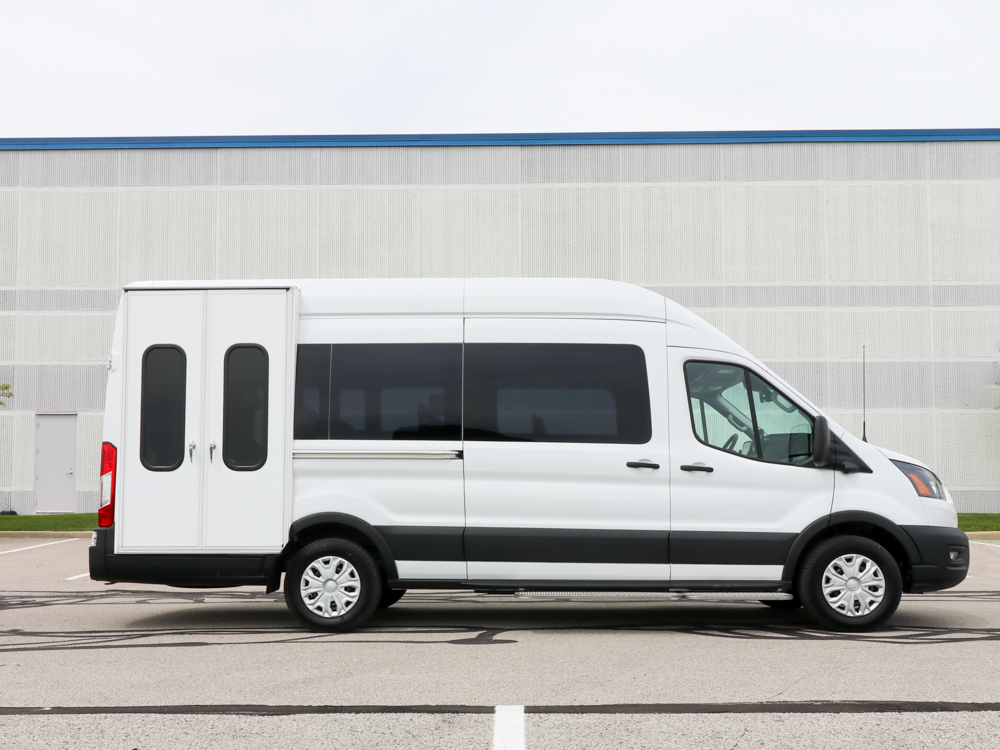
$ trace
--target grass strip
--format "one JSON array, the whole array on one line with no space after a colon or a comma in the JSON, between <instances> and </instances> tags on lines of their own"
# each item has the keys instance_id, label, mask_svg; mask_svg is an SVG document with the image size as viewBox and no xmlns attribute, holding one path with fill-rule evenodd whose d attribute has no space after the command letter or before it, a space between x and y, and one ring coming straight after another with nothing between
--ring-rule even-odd
<instances>
[{"instance_id":1,"label":"grass strip","mask_svg":"<svg viewBox=\"0 0 1000 750\"><path fill-rule=\"evenodd\" d=\"M0 515L0 531L85 531L95 529L98 523L98 517L96 513L87 514L20 515L14 516Z\"/></svg>"},{"instance_id":2,"label":"grass strip","mask_svg":"<svg viewBox=\"0 0 1000 750\"><path fill-rule=\"evenodd\" d=\"M959 513L958 518L959 528L966 532L973 531L1000 531L1000 513Z\"/></svg>"}]
</instances>

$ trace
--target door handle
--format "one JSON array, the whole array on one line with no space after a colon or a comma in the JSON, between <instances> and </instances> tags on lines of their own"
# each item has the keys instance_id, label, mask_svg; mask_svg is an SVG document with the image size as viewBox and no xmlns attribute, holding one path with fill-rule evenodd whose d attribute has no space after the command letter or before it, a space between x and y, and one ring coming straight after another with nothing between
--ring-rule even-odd
<instances>
[{"instance_id":1,"label":"door handle","mask_svg":"<svg viewBox=\"0 0 1000 750\"><path fill-rule=\"evenodd\" d=\"M210 461L211 463L214 459L214 451L216 448L216 444L213 440L213 442L211 442L209 447L210 449Z\"/></svg>"},{"instance_id":2,"label":"door handle","mask_svg":"<svg viewBox=\"0 0 1000 750\"><path fill-rule=\"evenodd\" d=\"M67 475L74 475L74 469L71 468L67 473Z\"/></svg>"},{"instance_id":3,"label":"door handle","mask_svg":"<svg viewBox=\"0 0 1000 750\"><path fill-rule=\"evenodd\" d=\"M196 447L196 441L191 441L188 446L189 454L189 461L193 462L193 452Z\"/></svg>"},{"instance_id":4,"label":"door handle","mask_svg":"<svg viewBox=\"0 0 1000 750\"><path fill-rule=\"evenodd\" d=\"M713 467L702 465L681 465L680 468L682 471L695 472L700 472L711 473L714 471Z\"/></svg>"},{"instance_id":5,"label":"door handle","mask_svg":"<svg viewBox=\"0 0 1000 750\"><path fill-rule=\"evenodd\" d=\"M659 469L660 465L659 464L646 461L631 461L626 463L627 468L638 468Z\"/></svg>"}]
</instances>

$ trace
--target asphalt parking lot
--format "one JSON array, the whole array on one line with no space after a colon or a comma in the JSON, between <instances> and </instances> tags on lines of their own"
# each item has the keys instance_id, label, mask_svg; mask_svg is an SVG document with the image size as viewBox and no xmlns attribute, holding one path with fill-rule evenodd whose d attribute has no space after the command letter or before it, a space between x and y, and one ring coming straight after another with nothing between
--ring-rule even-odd
<instances>
[{"instance_id":1,"label":"asphalt parking lot","mask_svg":"<svg viewBox=\"0 0 1000 750\"><path fill-rule=\"evenodd\" d=\"M251 588L191 591L129 584L103 585L87 578L87 540L0 539L0 746L24 748L224 748L277 747L410 748L853 748L998 747L1000 738L1000 541L974 542L970 577L956 590L905 598L887 630L848 635L818 630L799 612L778 612L756 603L578 601L442 592L412 592L361 631L342 635L314 634L298 628L278 595Z\"/></svg>"}]
</instances>

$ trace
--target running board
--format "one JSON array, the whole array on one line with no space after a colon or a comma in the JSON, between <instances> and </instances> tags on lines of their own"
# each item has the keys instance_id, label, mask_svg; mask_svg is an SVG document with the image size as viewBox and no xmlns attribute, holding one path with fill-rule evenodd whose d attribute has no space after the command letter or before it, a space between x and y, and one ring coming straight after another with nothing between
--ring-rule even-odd
<instances>
[{"instance_id":1,"label":"running board","mask_svg":"<svg viewBox=\"0 0 1000 750\"><path fill-rule=\"evenodd\" d=\"M794 599L792 594L772 591L768 592L710 591L690 592L643 592L621 591L515 591L515 596L528 598L537 597L551 598L555 597L580 599L587 598L675 601L688 600L710 601L727 600L754 600L785 601Z\"/></svg>"}]
</instances>

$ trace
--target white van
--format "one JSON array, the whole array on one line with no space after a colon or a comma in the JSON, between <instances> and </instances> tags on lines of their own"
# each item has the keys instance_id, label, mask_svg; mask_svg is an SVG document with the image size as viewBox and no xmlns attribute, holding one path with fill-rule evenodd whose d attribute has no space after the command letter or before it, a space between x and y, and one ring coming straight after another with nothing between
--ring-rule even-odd
<instances>
[{"instance_id":1,"label":"white van","mask_svg":"<svg viewBox=\"0 0 1000 750\"><path fill-rule=\"evenodd\" d=\"M821 624L836 629L872 628L894 614L902 594L954 587L968 574L969 545L948 492L933 472L918 461L861 441L830 421L790 385L714 327L667 298L621 282L563 279L396 279L139 283L126 287L116 321L107 385L99 522L89 560L93 580L198 587L262 585L275 592L285 574L284 596L292 612L310 628L351 630L414 588L515 592L660 592L666 598L754 599L774 606L803 607Z\"/></svg>"}]
</instances>

